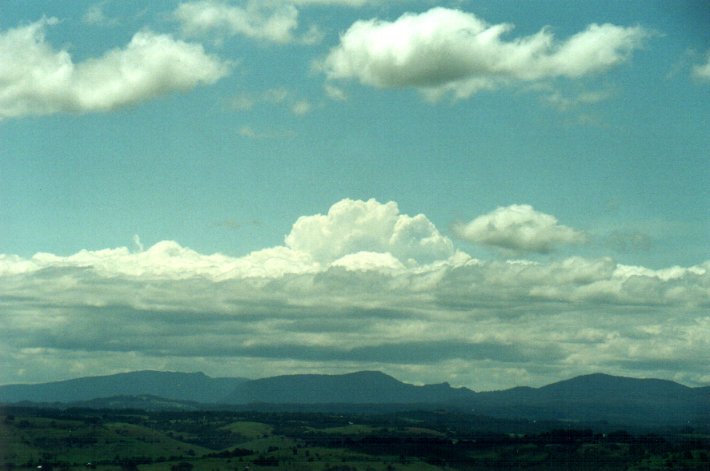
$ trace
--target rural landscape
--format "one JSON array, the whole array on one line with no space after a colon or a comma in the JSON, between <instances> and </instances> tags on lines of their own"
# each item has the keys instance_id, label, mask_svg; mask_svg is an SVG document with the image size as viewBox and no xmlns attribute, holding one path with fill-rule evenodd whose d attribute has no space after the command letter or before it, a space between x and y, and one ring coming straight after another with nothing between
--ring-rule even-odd
<instances>
[{"instance_id":1,"label":"rural landscape","mask_svg":"<svg viewBox=\"0 0 710 471\"><path fill-rule=\"evenodd\" d=\"M254 380L239 378L211 378L203 374L144 371L36 385L10 385L0 387L0 460L4 470L35 469L174 470L242 470L273 469L350 471L361 470L532 469L607 469L611 470L710 469L710 388L690 388L668 381L589 375L541 387L477 393L465 388L452 388L447 384L412 386L378 372L360 372L343 375L292 375Z\"/></svg>"}]
</instances>

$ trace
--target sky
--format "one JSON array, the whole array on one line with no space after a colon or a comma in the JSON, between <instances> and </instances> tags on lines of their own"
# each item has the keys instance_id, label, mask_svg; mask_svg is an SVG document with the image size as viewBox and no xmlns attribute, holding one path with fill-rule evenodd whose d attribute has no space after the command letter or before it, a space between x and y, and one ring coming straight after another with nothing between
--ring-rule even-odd
<instances>
[{"instance_id":1,"label":"sky","mask_svg":"<svg viewBox=\"0 0 710 471\"><path fill-rule=\"evenodd\" d=\"M42 382L136 370L202 371L211 376L259 377L301 373L335 374L376 369L413 384L445 382L478 390L541 385L595 371L624 376L665 378L693 386L710 385L710 239L710 4L702 1L246 0L76 1L2 0L0 7L0 330L0 384Z\"/></svg>"}]
</instances>

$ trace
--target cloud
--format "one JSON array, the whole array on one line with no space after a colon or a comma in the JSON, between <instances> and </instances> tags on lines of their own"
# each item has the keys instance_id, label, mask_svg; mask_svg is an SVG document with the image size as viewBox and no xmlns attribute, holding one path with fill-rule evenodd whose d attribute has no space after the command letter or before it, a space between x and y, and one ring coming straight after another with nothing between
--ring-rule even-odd
<instances>
[{"instance_id":1,"label":"cloud","mask_svg":"<svg viewBox=\"0 0 710 471\"><path fill-rule=\"evenodd\" d=\"M61 112L87 112L108 111L121 107L139 103L169 93L188 90L200 84L214 83L229 72L229 64L206 53L200 45L175 40L169 35L157 34L147 30L136 33L125 48L109 50L103 56L75 64L67 50L55 50L45 40L45 29L59 21L53 18L45 18L37 22L0 33L0 56L5 58L0 65L0 119L30 115L44 115Z\"/></svg>"},{"instance_id":2,"label":"cloud","mask_svg":"<svg viewBox=\"0 0 710 471\"><path fill-rule=\"evenodd\" d=\"M387 3L383 0L292 0L293 4L306 6L315 5L338 6L353 7L360 7L369 4L382 4Z\"/></svg>"},{"instance_id":3,"label":"cloud","mask_svg":"<svg viewBox=\"0 0 710 471\"><path fill-rule=\"evenodd\" d=\"M138 234L134 234L132 238L132 240L136 249L141 252L145 250L143 243L142 243L139 235Z\"/></svg>"},{"instance_id":4,"label":"cloud","mask_svg":"<svg viewBox=\"0 0 710 471\"><path fill-rule=\"evenodd\" d=\"M257 101L252 95L242 93L233 97L230 101L231 108L236 111L245 111L250 110L254 107Z\"/></svg>"},{"instance_id":5,"label":"cloud","mask_svg":"<svg viewBox=\"0 0 710 471\"><path fill-rule=\"evenodd\" d=\"M703 81L710 81L710 51L706 53L705 61L704 63L695 65L692 69L692 74L695 79Z\"/></svg>"},{"instance_id":6,"label":"cloud","mask_svg":"<svg viewBox=\"0 0 710 471\"><path fill-rule=\"evenodd\" d=\"M312 104L307 100L299 100L294 102L291 108L292 113L296 115L301 116L309 113L312 109Z\"/></svg>"},{"instance_id":7,"label":"cloud","mask_svg":"<svg viewBox=\"0 0 710 471\"><path fill-rule=\"evenodd\" d=\"M231 103L232 108L237 111L247 111L252 109L258 104L281 105L287 105L290 111L297 116L302 116L312 111L313 106L310 101L296 96L285 88L279 87L266 90L260 93L250 93L246 92L238 94L232 98Z\"/></svg>"},{"instance_id":8,"label":"cloud","mask_svg":"<svg viewBox=\"0 0 710 471\"><path fill-rule=\"evenodd\" d=\"M285 239L286 246L296 250L307 252L316 260L322 263L329 263L343 256L364 251L390 254L404 264L430 263L437 260L446 259L454 254L452 242L440 233L432 223L423 215L410 216L400 214L396 202L390 202L383 204L373 199L362 201L345 199L332 206L326 215L305 216L298 219L289 234Z\"/></svg>"},{"instance_id":9,"label":"cloud","mask_svg":"<svg viewBox=\"0 0 710 471\"><path fill-rule=\"evenodd\" d=\"M97 26L114 26L119 23L118 19L108 17L104 11L105 1L97 4L90 6L86 11L82 18L82 21L87 24Z\"/></svg>"},{"instance_id":10,"label":"cloud","mask_svg":"<svg viewBox=\"0 0 710 471\"><path fill-rule=\"evenodd\" d=\"M238 257L221 254L203 254L172 241L163 241L140 251L119 248L81 251L68 256L40 253L29 258L0 254L0 310L3 316L0 351L4 360L0 383L57 379L71 371L92 374L150 368L205 371L213 375L262 376L292 372L338 372L378 368L407 381L452 383L482 389L514 386L517 381L539 384L591 371L667 377L696 385L708 379L705 365L698 362L710 348L710 263L661 269L619 264L610 258L573 257L545 262L477 260L455 249L425 216L401 214L395 202L342 200L325 213L298 217L283 244Z\"/></svg>"},{"instance_id":11,"label":"cloud","mask_svg":"<svg viewBox=\"0 0 710 471\"><path fill-rule=\"evenodd\" d=\"M291 130L272 130L258 131L248 125L244 125L238 129L238 134L243 137L253 139L291 139L297 135L295 131Z\"/></svg>"},{"instance_id":12,"label":"cloud","mask_svg":"<svg viewBox=\"0 0 710 471\"><path fill-rule=\"evenodd\" d=\"M612 92L608 90L588 91L579 93L574 96L566 96L558 91L554 90L543 98L545 101L556 108L562 111L567 111L581 105L589 105L598 103L608 99L612 96Z\"/></svg>"},{"instance_id":13,"label":"cloud","mask_svg":"<svg viewBox=\"0 0 710 471\"><path fill-rule=\"evenodd\" d=\"M507 23L490 25L472 14L457 10L438 7L420 14L406 13L393 22L375 19L355 22L341 37L340 44L331 50L320 66L329 79L356 79L363 84L382 88L415 87L434 100L447 92L458 98L466 98L479 91L519 81L532 81L562 77L574 79L602 72L627 60L632 51L640 46L649 33L641 27L623 27L610 24L593 24L562 42L557 41L547 27L532 35L507 40L503 37L513 29L513 25Z\"/></svg>"},{"instance_id":14,"label":"cloud","mask_svg":"<svg viewBox=\"0 0 710 471\"><path fill-rule=\"evenodd\" d=\"M324 90L327 96L331 99L337 101L346 101L347 97L346 93L340 88L327 82L324 86Z\"/></svg>"},{"instance_id":15,"label":"cloud","mask_svg":"<svg viewBox=\"0 0 710 471\"><path fill-rule=\"evenodd\" d=\"M276 1L250 0L242 6L233 5L221 0L199 0L181 3L174 13L186 35L200 35L216 33L228 36L241 35L249 38L269 41L282 44L296 41L294 34L298 26L298 11L295 6L287 2ZM305 37L305 42L311 42L319 36L311 30Z\"/></svg>"},{"instance_id":16,"label":"cloud","mask_svg":"<svg viewBox=\"0 0 710 471\"><path fill-rule=\"evenodd\" d=\"M487 245L518 252L529 252L548 253L560 244L576 244L584 242L586 238L582 232L560 224L554 216L536 211L531 205L512 205L505 207L500 207L490 213L480 216L469 222L456 224L454 229L457 236L470 242Z\"/></svg>"}]
</instances>

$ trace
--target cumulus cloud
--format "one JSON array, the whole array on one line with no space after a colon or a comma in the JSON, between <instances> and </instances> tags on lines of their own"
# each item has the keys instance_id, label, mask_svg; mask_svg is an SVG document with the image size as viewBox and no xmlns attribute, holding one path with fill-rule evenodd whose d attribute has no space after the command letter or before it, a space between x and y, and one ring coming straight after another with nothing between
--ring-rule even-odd
<instances>
[{"instance_id":1,"label":"cumulus cloud","mask_svg":"<svg viewBox=\"0 0 710 471\"><path fill-rule=\"evenodd\" d=\"M147 30L136 33L124 48L110 50L100 57L74 63L68 50L55 50L45 39L46 28L57 23L55 18L45 18L34 23L0 32L0 56L5 58L0 63L0 119L28 115L43 115L61 112L84 112L107 111L134 104L176 91L188 90L200 84L212 84L229 72L229 64L206 53L200 45L175 40L169 35L157 34Z\"/></svg>"},{"instance_id":2,"label":"cumulus cloud","mask_svg":"<svg viewBox=\"0 0 710 471\"><path fill-rule=\"evenodd\" d=\"M591 371L669 377L696 385L706 377L706 366L697 361L709 350L710 261L690 267L670 267L662 270L620 264L609 258L591 259L575 257L546 262L477 260L454 249L424 215L402 215L394 202L342 200L325 213L298 218L283 245L257 251L242 257L200 253L172 241L162 241L139 252L123 248L79 252L69 256L41 253L29 258L0 254L0 311L3 317L0 348L4 361L0 382L56 380L56 372L80 370L84 374L108 373L128 368L201 369L211 374L259 376L292 372L380 369L409 381L434 382L446 381L481 389L513 386L520 379L537 384Z\"/></svg>"},{"instance_id":3,"label":"cumulus cloud","mask_svg":"<svg viewBox=\"0 0 710 471\"><path fill-rule=\"evenodd\" d=\"M602 72L627 60L632 51L640 46L649 33L641 27L625 27L608 24L592 24L584 30L561 42L556 40L549 29L545 28L532 35L507 40L503 37L513 29L513 25L505 23L491 25L472 14L457 10L438 7L420 14L408 13L391 22L377 19L357 21L341 36L340 44L331 50L321 65L328 79L356 79L363 84L382 88L401 87L416 87L433 99L450 92L457 98L466 98L479 91L518 81L532 81L559 77L576 78Z\"/></svg>"},{"instance_id":4,"label":"cumulus cloud","mask_svg":"<svg viewBox=\"0 0 710 471\"><path fill-rule=\"evenodd\" d=\"M562 244L577 244L585 241L585 235L581 232L566 226L560 225L554 216L536 211L531 205L512 205L505 207L500 207L490 213L478 217L467 223L460 223L455 225L454 229L458 237L467 241L519 252L530 252L547 253Z\"/></svg>"},{"instance_id":5,"label":"cumulus cloud","mask_svg":"<svg viewBox=\"0 0 710 471\"><path fill-rule=\"evenodd\" d=\"M404 264L430 263L436 260L445 259L453 255L453 246L451 241L440 233L434 225L422 214L411 216L400 214L396 202L390 202L383 204L373 199L366 201L360 201L345 199L333 205L326 215L305 216L298 219L285 240L286 245L295 250L307 252L317 261L327 263L349 254L365 251L391 254Z\"/></svg>"},{"instance_id":6,"label":"cumulus cloud","mask_svg":"<svg viewBox=\"0 0 710 471\"><path fill-rule=\"evenodd\" d=\"M705 62L701 64L698 64L693 67L692 72L693 77L699 80L704 81L710 81L710 51L706 55Z\"/></svg>"},{"instance_id":7,"label":"cumulus cloud","mask_svg":"<svg viewBox=\"0 0 710 471\"><path fill-rule=\"evenodd\" d=\"M277 1L249 0L242 6L231 4L221 0L198 0L181 3L175 12L175 16L181 24L184 32L190 35L202 35L208 33L217 33L229 36L240 35L255 39L265 40L277 43L288 43L296 40L294 33L298 26L298 9L290 3ZM315 38L312 32L306 37Z\"/></svg>"}]
</instances>

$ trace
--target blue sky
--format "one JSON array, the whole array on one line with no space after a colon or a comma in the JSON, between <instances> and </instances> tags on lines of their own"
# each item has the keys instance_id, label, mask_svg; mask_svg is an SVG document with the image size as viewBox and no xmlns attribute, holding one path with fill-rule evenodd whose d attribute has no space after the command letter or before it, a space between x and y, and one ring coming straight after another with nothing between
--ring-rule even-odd
<instances>
[{"instance_id":1,"label":"blue sky","mask_svg":"<svg viewBox=\"0 0 710 471\"><path fill-rule=\"evenodd\" d=\"M292 372L339 372L376 368L413 382L448 381L478 389L542 383L592 371L675 379L690 384L710 384L710 377L696 359L708 350L708 164L710 101L710 11L704 2L667 2L276 0L270 2L205 0L155 2L77 1L68 3L8 0L0 13L0 297L8 328L0 336L0 349L11 365L0 374L0 383L49 380L141 368L203 370L209 374L254 376Z\"/></svg>"}]
</instances>

